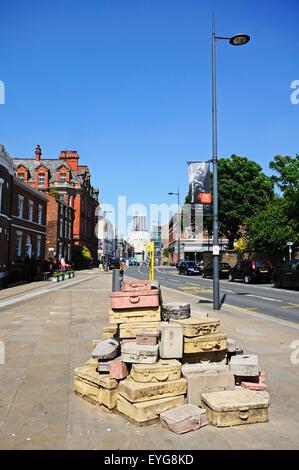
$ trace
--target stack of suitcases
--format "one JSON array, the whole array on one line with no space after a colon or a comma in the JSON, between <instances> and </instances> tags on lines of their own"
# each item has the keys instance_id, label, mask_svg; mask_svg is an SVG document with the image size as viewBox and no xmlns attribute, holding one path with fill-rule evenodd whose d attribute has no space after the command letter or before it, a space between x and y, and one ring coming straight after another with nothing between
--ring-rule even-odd
<instances>
[{"instance_id":1,"label":"stack of suitcases","mask_svg":"<svg viewBox=\"0 0 299 470\"><path fill-rule=\"evenodd\" d=\"M264 373L260 371L257 355L244 356L242 350L220 330L220 321L216 318L191 316L190 304L163 304L159 286L148 281L124 281L120 292L111 293L111 308L109 312L109 325L103 329L103 340L93 340L92 358L83 366L75 369L74 387L76 394L107 411L116 411L132 422L138 425L150 424L160 419L162 424L178 434L201 428L209 423L218 426L228 426L267 421L269 400Z\"/></svg>"}]
</instances>

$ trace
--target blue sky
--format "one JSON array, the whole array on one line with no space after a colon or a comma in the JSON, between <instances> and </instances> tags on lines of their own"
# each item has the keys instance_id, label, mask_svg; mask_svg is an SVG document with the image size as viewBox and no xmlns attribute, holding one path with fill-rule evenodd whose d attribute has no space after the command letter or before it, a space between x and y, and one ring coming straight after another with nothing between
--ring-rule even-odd
<instances>
[{"instance_id":1,"label":"blue sky","mask_svg":"<svg viewBox=\"0 0 299 470\"><path fill-rule=\"evenodd\" d=\"M226 156L235 153L258 161L268 173L268 162L278 153L292 155L299 151L298 138L299 107L290 103L290 83L299 78L298 61L299 48L298 1L264 0L259 1L150 0L20 1L12 0L1 5L0 78L6 85L6 104L0 106L0 140L12 156L32 156L37 143L41 145L44 156L56 157L62 149L78 149L82 163L91 167L94 185L100 187L102 201L114 204L118 194L126 194L130 203L137 202L146 204L169 202L168 192L180 186L182 193L188 192L186 160L204 160L211 158L211 17L215 10L217 34L229 36L242 31L252 36L252 41L244 47L232 47L224 41L217 44L219 155Z\"/></svg>"}]
</instances>

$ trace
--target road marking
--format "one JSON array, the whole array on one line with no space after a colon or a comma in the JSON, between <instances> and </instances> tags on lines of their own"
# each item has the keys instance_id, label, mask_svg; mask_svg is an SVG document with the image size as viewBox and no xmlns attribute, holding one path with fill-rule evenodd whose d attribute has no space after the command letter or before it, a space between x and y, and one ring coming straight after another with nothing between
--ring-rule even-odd
<instances>
[{"instance_id":1,"label":"road marking","mask_svg":"<svg viewBox=\"0 0 299 470\"><path fill-rule=\"evenodd\" d=\"M282 302L282 300L274 299L266 297L256 295L252 294L245 294L245 296L250 297L261 298L259 299L267 300L275 302Z\"/></svg>"},{"instance_id":2,"label":"road marking","mask_svg":"<svg viewBox=\"0 0 299 470\"><path fill-rule=\"evenodd\" d=\"M296 307L294 308L299 308L299 304L288 303L288 305L286 306L281 307L286 309L287 308L292 308Z\"/></svg>"}]
</instances>

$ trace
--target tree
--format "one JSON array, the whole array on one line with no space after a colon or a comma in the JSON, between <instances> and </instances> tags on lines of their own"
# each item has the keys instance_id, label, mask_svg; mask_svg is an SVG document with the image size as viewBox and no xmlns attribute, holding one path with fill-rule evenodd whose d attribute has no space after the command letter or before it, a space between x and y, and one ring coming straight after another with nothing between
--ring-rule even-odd
<instances>
[{"instance_id":1,"label":"tree","mask_svg":"<svg viewBox=\"0 0 299 470\"><path fill-rule=\"evenodd\" d=\"M259 164L244 157L240 157L232 154L231 158L221 158L218 162L218 186L219 208L219 224L220 232L228 238L230 250L234 247L234 241L241 235L240 231L240 227L245 224L247 219L265 208L274 197L274 182L262 172L262 168Z\"/></svg>"},{"instance_id":2,"label":"tree","mask_svg":"<svg viewBox=\"0 0 299 470\"><path fill-rule=\"evenodd\" d=\"M278 187L281 191L285 200L285 208L290 218L295 218L299 223L299 153L294 157L288 156L284 156L277 155L274 159L269 165L270 169L274 170L278 175L271 178L276 183Z\"/></svg>"},{"instance_id":3,"label":"tree","mask_svg":"<svg viewBox=\"0 0 299 470\"><path fill-rule=\"evenodd\" d=\"M90 250L84 245L75 245L73 248L73 260L76 267L86 267L90 265L92 263L93 259Z\"/></svg>"},{"instance_id":4,"label":"tree","mask_svg":"<svg viewBox=\"0 0 299 470\"><path fill-rule=\"evenodd\" d=\"M163 251L163 257L168 258L169 256L169 248L165 248Z\"/></svg>"}]
</instances>

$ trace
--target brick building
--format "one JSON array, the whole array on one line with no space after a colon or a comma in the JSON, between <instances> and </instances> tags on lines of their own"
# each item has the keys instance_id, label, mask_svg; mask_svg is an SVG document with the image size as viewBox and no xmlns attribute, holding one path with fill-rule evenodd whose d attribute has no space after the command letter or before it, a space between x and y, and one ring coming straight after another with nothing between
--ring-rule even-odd
<instances>
[{"instance_id":1,"label":"brick building","mask_svg":"<svg viewBox=\"0 0 299 470\"><path fill-rule=\"evenodd\" d=\"M56 197L75 210L73 225L73 241L75 245L86 245L90 250L94 259L97 259L97 238L95 233L97 220L96 219L96 209L98 205L98 195L99 191L91 186L91 177L89 169L86 165L79 165L79 156L77 151L69 150L61 151L59 157L53 159L45 158L41 159L42 153L40 146L38 145L35 151L35 157L27 158L14 158L15 173L17 177L37 189L46 193L54 194Z\"/></svg>"},{"instance_id":2,"label":"brick building","mask_svg":"<svg viewBox=\"0 0 299 470\"><path fill-rule=\"evenodd\" d=\"M73 231L74 209L63 201L50 194L47 194L48 201L47 210L47 231L46 254L46 259L53 257L57 263L62 257L69 261L72 261Z\"/></svg>"},{"instance_id":3,"label":"brick building","mask_svg":"<svg viewBox=\"0 0 299 470\"><path fill-rule=\"evenodd\" d=\"M44 260L45 255L46 237L47 196L34 189L27 184L14 177L13 180L12 203L9 254L9 258L11 266L19 262L27 261L34 259Z\"/></svg>"},{"instance_id":4,"label":"brick building","mask_svg":"<svg viewBox=\"0 0 299 470\"><path fill-rule=\"evenodd\" d=\"M11 215L12 189L13 177L13 164L3 145L0 145L0 287L6 283L9 263L9 243Z\"/></svg>"}]
</instances>

